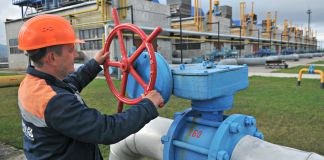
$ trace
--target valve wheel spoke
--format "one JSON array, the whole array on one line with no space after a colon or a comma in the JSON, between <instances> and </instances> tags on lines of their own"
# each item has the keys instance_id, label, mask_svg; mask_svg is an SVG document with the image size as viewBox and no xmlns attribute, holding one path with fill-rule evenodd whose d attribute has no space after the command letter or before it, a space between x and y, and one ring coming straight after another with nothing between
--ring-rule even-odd
<instances>
[{"instance_id":1,"label":"valve wheel spoke","mask_svg":"<svg viewBox=\"0 0 324 160\"><path fill-rule=\"evenodd\" d=\"M111 61L107 61L106 64L107 66L116 67L120 68L121 64L120 62Z\"/></svg>"},{"instance_id":2,"label":"valve wheel spoke","mask_svg":"<svg viewBox=\"0 0 324 160\"><path fill-rule=\"evenodd\" d=\"M127 81L128 77L128 73L127 72L123 72L123 75L121 85L121 89L120 96L125 96Z\"/></svg>"},{"instance_id":3,"label":"valve wheel spoke","mask_svg":"<svg viewBox=\"0 0 324 160\"><path fill-rule=\"evenodd\" d=\"M147 85L144 81L139 75L133 67L130 67L130 72L131 74L134 78L143 88L145 91L147 89Z\"/></svg>"},{"instance_id":4,"label":"valve wheel spoke","mask_svg":"<svg viewBox=\"0 0 324 160\"><path fill-rule=\"evenodd\" d=\"M119 43L121 52L122 54L122 59L126 59L127 57L127 55L124 42L123 37L121 30L119 30L117 31L118 39Z\"/></svg>"},{"instance_id":5,"label":"valve wheel spoke","mask_svg":"<svg viewBox=\"0 0 324 160\"><path fill-rule=\"evenodd\" d=\"M146 47L146 44L143 42L140 46L129 59L130 62L133 63L143 51Z\"/></svg>"},{"instance_id":6,"label":"valve wheel spoke","mask_svg":"<svg viewBox=\"0 0 324 160\"><path fill-rule=\"evenodd\" d=\"M124 97L125 96L127 81L128 77L128 73L127 72L123 72L122 82L121 83L121 87L120 96ZM123 102L121 101L119 101L118 108L118 113L122 112L123 108Z\"/></svg>"}]
</instances>

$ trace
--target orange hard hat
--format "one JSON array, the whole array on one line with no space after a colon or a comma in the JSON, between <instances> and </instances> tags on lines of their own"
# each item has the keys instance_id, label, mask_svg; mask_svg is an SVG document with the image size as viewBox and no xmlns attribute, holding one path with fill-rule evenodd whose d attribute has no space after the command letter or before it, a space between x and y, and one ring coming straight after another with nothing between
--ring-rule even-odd
<instances>
[{"instance_id":1,"label":"orange hard hat","mask_svg":"<svg viewBox=\"0 0 324 160\"><path fill-rule=\"evenodd\" d=\"M46 47L51 46L63 44L80 43L84 43L84 42L76 38L74 31L72 27L67 20L62 17L55 15L44 14L44 15L35 16L24 23L19 32L18 41L18 48L22 50L32 50Z\"/></svg>"}]
</instances>

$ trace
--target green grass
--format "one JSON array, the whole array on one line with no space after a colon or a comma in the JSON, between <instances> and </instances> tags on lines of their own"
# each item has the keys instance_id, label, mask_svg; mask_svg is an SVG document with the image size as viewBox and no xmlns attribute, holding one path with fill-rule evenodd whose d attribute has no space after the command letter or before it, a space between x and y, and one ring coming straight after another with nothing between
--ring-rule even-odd
<instances>
[{"instance_id":1,"label":"green grass","mask_svg":"<svg viewBox=\"0 0 324 160\"><path fill-rule=\"evenodd\" d=\"M0 73L0 76L6 76L17 75L21 75L21 73Z\"/></svg>"},{"instance_id":2,"label":"green grass","mask_svg":"<svg viewBox=\"0 0 324 160\"><path fill-rule=\"evenodd\" d=\"M320 61L322 60L319 61L311 62L311 64L324 64L324 61Z\"/></svg>"},{"instance_id":3,"label":"green grass","mask_svg":"<svg viewBox=\"0 0 324 160\"><path fill-rule=\"evenodd\" d=\"M309 68L309 66L298 66L294 67L285 69L275 70L271 72L276 73L291 73L298 74L300 70L300 69L305 68ZM320 70L324 71L324 66L315 66L316 71L317 70ZM307 74L306 72L305 74Z\"/></svg>"},{"instance_id":4,"label":"green grass","mask_svg":"<svg viewBox=\"0 0 324 160\"><path fill-rule=\"evenodd\" d=\"M22 148L22 137L21 124L21 120L19 110L17 104L17 95L18 87L8 87L6 88L0 88L0 94L1 92L0 101L0 142L3 142L14 146L20 148Z\"/></svg>"},{"instance_id":5,"label":"green grass","mask_svg":"<svg viewBox=\"0 0 324 160\"><path fill-rule=\"evenodd\" d=\"M0 76L4 76L15 75L19 75L24 74L26 69L22 70L23 69L14 69L4 68L0 68Z\"/></svg>"},{"instance_id":6,"label":"green grass","mask_svg":"<svg viewBox=\"0 0 324 160\"><path fill-rule=\"evenodd\" d=\"M302 81L302 86L296 87L296 79L292 78L275 78L253 77L250 80L250 85L248 89L240 92L236 95L233 109L226 113L238 113L250 115L256 117L258 127L264 134L267 141L278 144L318 153L324 155L324 102L324 92L320 88L318 80L306 79ZM17 104L17 87L10 87L8 88L0 88L1 97L0 98L0 141L22 149L22 141L21 122ZM102 112L108 114L112 114L116 112L117 102L110 92L104 80L94 80L88 87L83 90L82 95L86 103L90 106L96 108ZM190 106L190 101L178 98L173 96L163 109L159 110L161 116L165 117L172 118L174 112L180 111ZM100 145L105 158L108 156L108 146Z\"/></svg>"},{"instance_id":7,"label":"green grass","mask_svg":"<svg viewBox=\"0 0 324 160\"><path fill-rule=\"evenodd\" d=\"M319 80L304 79L301 86L297 87L295 78L274 78L252 77L250 80L250 85L248 89L238 93L235 99L234 109L228 113L240 113L255 116L257 120L257 126L264 134L266 140L270 142L308 151L316 152L324 155L324 97L324 93L323 89L320 89L320 84Z\"/></svg>"}]
</instances>

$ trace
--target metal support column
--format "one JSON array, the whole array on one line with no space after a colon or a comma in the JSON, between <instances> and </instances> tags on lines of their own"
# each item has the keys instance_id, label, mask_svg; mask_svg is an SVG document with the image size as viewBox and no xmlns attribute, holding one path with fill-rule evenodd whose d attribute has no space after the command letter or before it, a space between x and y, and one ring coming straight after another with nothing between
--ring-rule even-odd
<instances>
[{"instance_id":1,"label":"metal support column","mask_svg":"<svg viewBox=\"0 0 324 160\"><path fill-rule=\"evenodd\" d=\"M182 42L183 44L182 37L182 18L181 9L179 9L179 13L180 23L180 48L181 60L181 64L183 64L183 53Z\"/></svg>"},{"instance_id":2,"label":"metal support column","mask_svg":"<svg viewBox=\"0 0 324 160\"><path fill-rule=\"evenodd\" d=\"M239 59L241 56L241 49L243 48L242 45L242 26L239 26L240 30L240 46L239 55Z\"/></svg>"}]
</instances>

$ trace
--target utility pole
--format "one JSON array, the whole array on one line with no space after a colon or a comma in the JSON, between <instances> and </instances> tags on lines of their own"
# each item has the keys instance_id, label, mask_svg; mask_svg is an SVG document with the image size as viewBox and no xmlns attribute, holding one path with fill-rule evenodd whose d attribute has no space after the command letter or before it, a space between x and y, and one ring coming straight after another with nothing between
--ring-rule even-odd
<instances>
[{"instance_id":1,"label":"utility pole","mask_svg":"<svg viewBox=\"0 0 324 160\"><path fill-rule=\"evenodd\" d=\"M311 14L312 12L309 8L306 13L308 14L308 32L307 37L308 35L307 39L308 38L310 37L310 28L311 18ZM310 48L309 44L308 47L308 53L310 49ZM309 42L308 41L308 43L309 43Z\"/></svg>"},{"instance_id":2,"label":"utility pole","mask_svg":"<svg viewBox=\"0 0 324 160\"><path fill-rule=\"evenodd\" d=\"M311 15L312 11L309 9L307 10L308 18L308 31L310 31Z\"/></svg>"}]
</instances>

